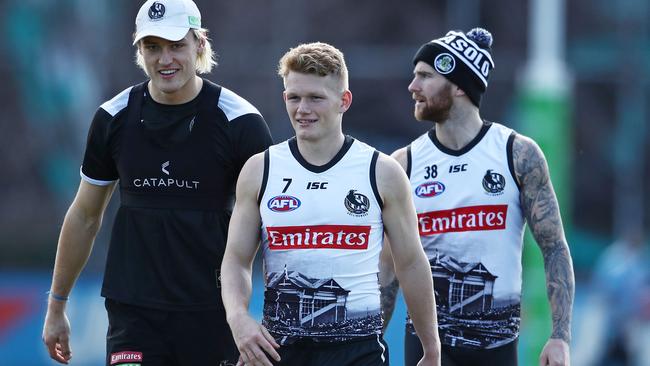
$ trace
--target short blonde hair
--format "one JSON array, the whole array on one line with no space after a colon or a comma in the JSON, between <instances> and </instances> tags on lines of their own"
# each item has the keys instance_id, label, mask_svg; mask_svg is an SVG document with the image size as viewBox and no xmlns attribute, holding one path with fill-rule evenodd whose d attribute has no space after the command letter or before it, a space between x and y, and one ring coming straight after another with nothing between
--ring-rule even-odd
<instances>
[{"instance_id":1,"label":"short blonde hair","mask_svg":"<svg viewBox=\"0 0 650 366\"><path fill-rule=\"evenodd\" d=\"M301 44L294 48L292 48L279 60L278 69L278 73L284 80L291 71L322 76L333 75L337 77L342 84L344 90L349 89L348 72L343 53L335 47L329 44L321 42L312 42L314 43Z\"/></svg>"},{"instance_id":2,"label":"short blonde hair","mask_svg":"<svg viewBox=\"0 0 650 366\"><path fill-rule=\"evenodd\" d=\"M204 45L203 51L199 53L196 62L196 72L199 74L207 74L211 72L214 66L218 64L216 60L216 55L212 48L207 29L202 28L200 29L191 29L196 40L200 42L203 41ZM138 48L135 53L135 62L146 74L147 72L144 65L144 59L139 50L139 45L142 40L138 41Z\"/></svg>"}]
</instances>

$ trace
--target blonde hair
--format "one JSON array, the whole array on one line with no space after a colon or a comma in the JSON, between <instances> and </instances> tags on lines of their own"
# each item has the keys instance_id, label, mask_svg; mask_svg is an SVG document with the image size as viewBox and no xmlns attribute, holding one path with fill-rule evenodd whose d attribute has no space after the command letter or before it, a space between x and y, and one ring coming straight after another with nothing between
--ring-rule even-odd
<instances>
[{"instance_id":1,"label":"blonde hair","mask_svg":"<svg viewBox=\"0 0 650 366\"><path fill-rule=\"evenodd\" d=\"M212 48L207 29L202 28L200 29L191 29L196 40L204 43L203 51L198 54L195 67L198 74L206 74L212 71L213 67L217 65L216 55ZM138 48L135 52L135 63L147 74L144 64L144 59ZM143 41L139 40L138 46Z\"/></svg>"},{"instance_id":2,"label":"blonde hair","mask_svg":"<svg viewBox=\"0 0 650 366\"><path fill-rule=\"evenodd\" d=\"M337 77L342 84L344 90L349 89L348 72L343 53L335 47L329 44L321 42L312 42L314 43L301 44L285 53L279 61L278 68L278 73L284 80L291 71L322 76L333 75Z\"/></svg>"}]
</instances>

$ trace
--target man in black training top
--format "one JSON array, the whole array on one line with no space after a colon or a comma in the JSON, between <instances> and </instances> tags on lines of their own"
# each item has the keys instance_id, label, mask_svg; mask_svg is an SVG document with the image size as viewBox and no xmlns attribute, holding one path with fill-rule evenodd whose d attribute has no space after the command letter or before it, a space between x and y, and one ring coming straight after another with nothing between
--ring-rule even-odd
<instances>
[{"instance_id":1,"label":"man in black training top","mask_svg":"<svg viewBox=\"0 0 650 366\"><path fill-rule=\"evenodd\" d=\"M106 365L228 365L237 362L237 350L226 322L220 292L220 265L225 248L226 233L233 204L235 183L241 168L249 157L267 148L272 142L268 127L256 108L239 95L196 75L210 72L216 64L206 30L201 27L201 14L192 0L148 0L138 11L133 45L137 46L136 61L150 79L145 82L128 88L100 106L91 125L81 171L81 180L78 192L66 215L60 234L43 336L51 358L61 363L68 363L71 358L69 322L65 314L66 300L89 255L107 204L119 180L121 202L113 227L102 290L109 319Z\"/></svg>"}]
</instances>

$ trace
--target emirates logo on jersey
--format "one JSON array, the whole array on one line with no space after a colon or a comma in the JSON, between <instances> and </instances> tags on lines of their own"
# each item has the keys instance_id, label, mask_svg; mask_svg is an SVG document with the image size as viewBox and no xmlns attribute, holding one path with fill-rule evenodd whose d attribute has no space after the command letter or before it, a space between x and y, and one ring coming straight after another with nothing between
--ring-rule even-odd
<instances>
[{"instance_id":1,"label":"emirates logo on jersey","mask_svg":"<svg viewBox=\"0 0 650 366\"><path fill-rule=\"evenodd\" d=\"M110 365L128 363L135 361L136 362L142 362L143 360L142 352L122 351L124 352L112 353L111 358Z\"/></svg>"},{"instance_id":2,"label":"emirates logo on jersey","mask_svg":"<svg viewBox=\"0 0 650 366\"><path fill-rule=\"evenodd\" d=\"M314 225L310 226L300 226L266 227L269 249L274 250L315 249L334 249L365 250L368 246L371 226L347 225Z\"/></svg>"},{"instance_id":3,"label":"emirates logo on jersey","mask_svg":"<svg viewBox=\"0 0 650 366\"><path fill-rule=\"evenodd\" d=\"M507 209L508 205L482 205L478 206L463 207L449 210L434 211L418 214L419 231L421 236L427 236L451 232L481 231L494 230L502 230L506 228Z\"/></svg>"}]
</instances>

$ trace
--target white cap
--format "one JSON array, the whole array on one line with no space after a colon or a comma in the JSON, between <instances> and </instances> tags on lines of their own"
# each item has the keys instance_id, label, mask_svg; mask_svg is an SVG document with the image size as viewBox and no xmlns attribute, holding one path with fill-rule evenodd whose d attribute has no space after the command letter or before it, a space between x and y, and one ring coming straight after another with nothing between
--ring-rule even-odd
<instances>
[{"instance_id":1,"label":"white cap","mask_svg":"<svg viewBox=\"0 0 650 366\"><path fill-rule=\"evenodd\" d=\"M136 18L136 33L133 44L135 45L138 41L147 36L154 36L173 41L178 41L185 37L189 29L201 29L201 16L198 8L192 0L147 0L141 7Z\"/></svg>"}]
</instances>

